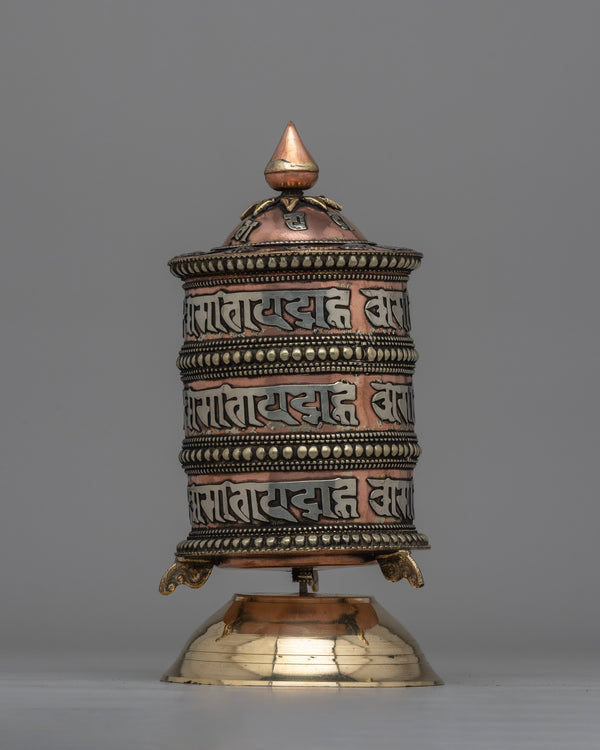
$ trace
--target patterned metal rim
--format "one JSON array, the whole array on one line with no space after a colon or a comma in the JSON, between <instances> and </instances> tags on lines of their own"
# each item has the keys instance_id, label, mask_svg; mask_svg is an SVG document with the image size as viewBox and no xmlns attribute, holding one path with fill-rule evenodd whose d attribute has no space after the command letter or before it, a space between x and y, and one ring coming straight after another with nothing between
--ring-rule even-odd
<instances>
[{"instance_id":1,"label":"patterned metal rim","mask_svg":"<svg viewBox=\"0 0 600 750\"><path fill-rule=\"evenodd\" d=\"M324 246L328 246L333 248L357 250L358 249L374 249L378 248L382 249L412 252L416 252L406 248L398 248L391 246L384 246L367 240L353 239L346 240L338 239L317 239L313 238L308 240L264 240L258 243L245 243L238 245L225 245L212 248L207 254L238 251L246 252L265 247L287 246L291 248L304 248L314 246L320 248Z\"/></svg>"},{"instance_id":2,"label":"patterned metal rim","mask_svg":"<svg viewBox=\"0 0 600 750\"><path fill-rule=\"evenodd\" d=\"M332 373L351 373L355 374L388 375L399 374L409 376L413 374L415 363L404 362L391 364L383 362L343 361L336 364L319 362L311 363L307 362L291 365L283 363L277 363L260 366L250 366L245 364L216 367L200 367L191 366L182 359L178 359L177 363L181 373L181 381L186 384L204 380L220 380L227 377L264 377L288 375Z\"/></svg>"},{"instance_id":3,"label":"patterned metal rim","mask_svg":"<svg viewBox=\"0 0 600 750\"><path fill-rule=\"evenodd\" d=\"M231 536L249 536L264 535L267 531L282 534L290 534L316 532L337 533L376 532L387 532L418 533L412 523L402 523L397 521L389 522L376 522L366 523L358 521L352 522L330 522L319 524L305 522L292 525L281 524L277 525L270 524L264 525L234 525L226 528L222 526L205 527L191 531L188 537L188 541L199 538L218 536L225 531Z\"/></svg>"},{"instance_id":4,"label":"patterned metal rim","mask_svg":"<svg viewBox=\"0 0 600 750\"><path fill-rule=\"evenodd\" d=\"M264 376L289 373L294 374L308 372L400 373L411 374L418 359L418 354L409 337L372 337L354 335L350 336L307 336L298 341L298 337L235 339L198 342L191 341L184 344L176 361L185 382L201 379L219 378L228 375ZM243 348L239 347L243 340Z\"/></svg>"},{"instance_id":5,"label":"patterned metal rim","mask_svg":"<svg viewBox=\"0 0 600 750\"><path fill-rule=\"evenodd\" d=\"M388 251L417 256L422 259L423 254L410 248L380 244L364 239L316 239L304 240L266 240L256 243L247 242L239 245L225 245L215 247L208 251L199 253L189 253L185 255L207 255L237 252L248 252L263 248L278 247L286 247L292 250L297 249L301 250L315 248L319 250L326 246L332 249L345 250L359 250Z\"/></svg>"},{"instance_id":6,"label":"patterned metal rim","mask_svg":"<svg viewBox=\"0 0 600 750\"><path fill-rule=\"evenodd\" d=\"M381 437L364 437L364 433L342 440L335 433L331 435L311 436L304 434L304 440L295 445L285 436L265 436L262 444L240 438L228 437L228 442L219 444L209 436L184 439L179 459L187 474L239 473L269 471L302 471L309 467L314 471L391 468L412 469L420 456L421 450L413 433L413 439L400 442L389 437L386 431Z\"/></svg>"},{"instance_id":7,"label":"patterned metal rim","mask_svg":"<svg viewBox=\"0 0 600 750\"><path fill-rule=\"evenodd\" d=\"M329 525L305 526L279 528L271 526L266 528L247 527L227 529L211 529L195 532L177 546L177 555L191 556L222 555L253 555L262 553L306 551L320 552L325 551L383 551L403 549L429 549L429 539L415 529L397 524L375 524Z\"/></svg>"},{"instance_id":8,"label":"patterned metal rim","mask_svg":"<svg viewBox=\"0 0 600 750\"><path fill-rule=\"evenodd\" d=\"M282 272L275 275L243 276L235 276L225 279L216 279L212 277L205 279L192 279L183 283L183 290L220 286L219 285L267 284L279 282L306 282L317 281L362 280L387 282L394 281L407 281L409 271L399 271L395 273L353 272L334 272L328 271L317 273L302 273Z\"/></svg>"},{"instance_id":9,"label":"patterned metal rim","mask_svg":"<svg viewBox=\"0 0 600 750\"><path fill-rule=\"evenodd\" d=\"M249 460L242 465L233 461L204 460L204 456L199 452L180 451L179 459L183 469L188 476L220 474L226 473L235 474L255 473L264 471L299 472L306 469L308 465L312 471L346 471L370 469L375 470L414 470L421 449L417 449L415 457L399 458L368 459L358 460L329 459L276 461L268 462L267 467L264 460ZM245 447L244 451L252 450Z\"/></svg>"},{"instance_id":10,"label":"patterned metal rim","mask_svg":"<svg viewBox=\"0 0 600 750\"><path fill-rule=\"evenodd\" d=\"M190 351L197 352L221 352L230 348L239 347L242 341L245 347L253 348L311 346L315 347L335 345L340 346L361 346L365 348L386 346L395 348L404 347L414 349L414 343L411 337L405 334L379 333L358 333L322 334L301 334L270 336L261 336L247 337L243 334L238 334L226 339L220 338L186 341L181 348L181 355Z\"/></svg>"},{"instance_id":11,"label":"patterned metal rim","mask_svg":"<svg viewBox=\"0 0 600 750\"><path fill-rule=\"evenodd\" d=\"M268 253L253 252L246 255L236 254L211 255L201 254L194 254L178 256L169 261L170 270L176 276L183 279L198 276L212 276L216 274L231 275L272 270L328 271L362 269L375 271L384 269L410 271L419 267L422 255L413 251L381 252L366 245L364 251L357 250L347 251L339 249L326 251L320 248L314 253L308 248L299 248L295 253L287 247ZM236 246L235 251L240 252Z\"/></svg>"},{"instance_id":12,"label":"patterned metal rim","mask_svg":"<svg viewBox=\"0 0 600 750\"><path fill-rule=\"evenodd\" d=\"M199 445L209 441L216 446L226 445L233 439L242 440L249 445L264 445L266 440L269 444L299 445L312 442L316 444L359 441L363 442L372 441L393 443L416 442L417 437L413 429L365 430L333 432L323 433L313 432L259 433L254 432L243 434L203 435L187 437L184 442L194 445Z\"/></svg>"}]
</instances>

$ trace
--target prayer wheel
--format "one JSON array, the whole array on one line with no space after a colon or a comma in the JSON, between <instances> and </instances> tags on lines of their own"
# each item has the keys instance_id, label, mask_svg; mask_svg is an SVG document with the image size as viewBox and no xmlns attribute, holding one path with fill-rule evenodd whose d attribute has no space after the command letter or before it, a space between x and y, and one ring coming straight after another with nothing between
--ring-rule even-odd
<instances>
[{"instance_id":1,"label":"prayer wheel","mask_svg":"<svg viewBox=\"0 0 600 750\"><path fill-rule=\"evenodd\" d=\"M420 451L414 428L413 376L417 355L411 335L407 284L410 273L420 265L422 254L405 248L378 245L367 240L342 213L342 206L327 196L304 194L317 180L319 168L301 140L293 123L289 123L265 171L266 182L280 194L256 202L243 212L239 223L222 244L212 250L176 256L168 265L184 286L183 343L177 360L183 384L184 437L180 460L188 479L187 494L191 531L177 547L175 563L164 573L159 590L167 595L182 583L194 588L204 585L214 566L241 568L287 567L300 585L298 597L236 597L222 616L195 635L165 679L182 682L223 682L230 684L434 684L439 681L414 643L418 676L394 672L394 680L385 676L329 679L327 668L315 679L303 668L277 677L271 667L240 673L231 670L231 654L189 679L190 648L205 641L211 626L219 631L208 648L196 649L196 663L215 653L216 644L255 622L262 639L270 626L275 640L297 630L298 606L303 610L301 622L313 622L308 638L321 638L337 621L338 637L365 634L358 621L382 628L378 607L369 597L315 597L319 567L378 563L388 581L406 578L417 588L424 582L410 551L429 548L428 539L414 524L413 473ZM342 623L354 612L349 632ZM181 664L187 661L188 674L182 676Z\"/></svg>"}]
</instances>

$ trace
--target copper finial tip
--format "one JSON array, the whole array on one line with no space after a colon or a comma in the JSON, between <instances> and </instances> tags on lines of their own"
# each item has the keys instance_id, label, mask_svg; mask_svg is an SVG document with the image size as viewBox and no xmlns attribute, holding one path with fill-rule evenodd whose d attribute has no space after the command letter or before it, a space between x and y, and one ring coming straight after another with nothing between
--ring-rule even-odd
<instances>
[{"instance_id":1,"label":"copper finial tip","mask_svg":"<svg viewBox=\"0 0 600 750\"><path fill-rule=\"evenodd\" d=\"M313 186L318 178L319 168L311 155L304 145L294 124L291 120L287 125L279 142L273 154L264 171L266 181L274 190L306 190Z\"/></svg>"}]
</instances>

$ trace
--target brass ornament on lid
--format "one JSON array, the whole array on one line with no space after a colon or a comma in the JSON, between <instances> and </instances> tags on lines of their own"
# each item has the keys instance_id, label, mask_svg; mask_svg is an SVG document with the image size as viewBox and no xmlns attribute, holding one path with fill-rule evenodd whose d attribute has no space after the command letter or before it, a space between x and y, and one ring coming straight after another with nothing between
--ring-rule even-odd
<instances>
[{"instance_id":1,"label":"brass ornament on lid","mask_svg":"<svg viewBox=\"0 0 600 750\"><path fill-rule=\"evenodd\" d=\"M196 589L205 583L214 567L288 567L301 588L297 597L240 596L196 634L165 678L169 681L234 684L439 684L415 643L392 626L377 659L368 644L389 617L369 597L315 597L318 569L331 566L377 563L388 581L406 578L415 588L423 585L422 575L410 551L429 548L428 539L414 525L413 473L420 451L414 429L413 371L418 357L411 336L407 284L409 273L420 265L421 254L409 249L376 245L366 239L342 213L342 205L327 197L304 195L318 179L318 166L290 121L265 171L265 180L281 194L251 204L222 245L210 251L177 256L170 261L171 272L184 281L184 342L177 361L184 387L184 439L180 459L187 476L191 532L177 547L175 563L164 574L159 591L168 595L181 583ZM317 672L310 667L311 649L333 648L337 666L348 638L372 667L372 672L335 671L326 658ZM301 604L305 647L285 645ZM295 668L277 671L270 653L283 655L285 648ZM252 668L259 645L269 667ZM233 634L246 634L231 654ZM392 676L377 661L397 664ZM326 622L346 624L334 633ZM243 670L231 669L232 660L245 665Z\"/></svg>"},{"instance_id":2,"label":"brass ornament on lid","mask_svg":"<svg viewBox=\"0 0 600 750\"><path fill-rule=\"evenodd\" d=\"M293 122L289 122L270 160L264 170L265 178L270 187L276 190L307 190L317 182L319 169L316 163L304 145Z\"/></svg>"}]
</instances>

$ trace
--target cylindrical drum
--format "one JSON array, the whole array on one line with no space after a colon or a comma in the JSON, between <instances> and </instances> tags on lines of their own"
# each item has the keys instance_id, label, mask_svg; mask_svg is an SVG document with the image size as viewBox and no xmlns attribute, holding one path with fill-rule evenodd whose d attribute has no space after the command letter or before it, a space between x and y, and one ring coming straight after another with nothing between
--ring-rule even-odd
<instances>
[{"instance_id":1,"label":"cylindrical drum","mask_svg":"<svg viewBox=\"0 0 600 750\"><path fill-rule=\"evenodd\" d=\"M341 213L341 206L329 198L304 196L311 158L305 157L295 186L285 181L292 159L270 161L283 194L251 205L223 246L206 253L182 255L169 262L172 272L184 281L184 341L178 361L184 386L184 439L180 459L187 476L191 533L177 548L178 559L241 567L307 567L363 563L396 551L428 547L428 540L414 526L413 471L420 451L414 429L413 373L417 356L411 336L407 280L422 255L409 249L379 246L367 241Z\"/></svg>"}]
</instances>

